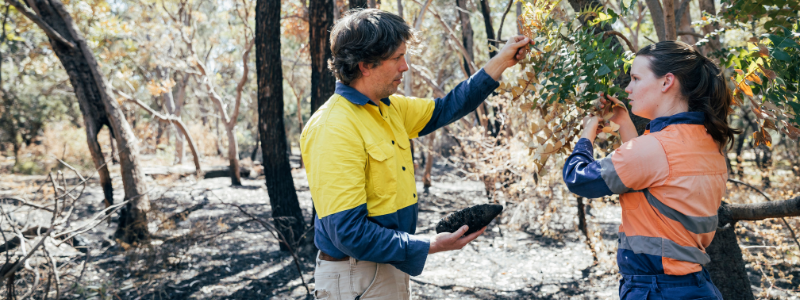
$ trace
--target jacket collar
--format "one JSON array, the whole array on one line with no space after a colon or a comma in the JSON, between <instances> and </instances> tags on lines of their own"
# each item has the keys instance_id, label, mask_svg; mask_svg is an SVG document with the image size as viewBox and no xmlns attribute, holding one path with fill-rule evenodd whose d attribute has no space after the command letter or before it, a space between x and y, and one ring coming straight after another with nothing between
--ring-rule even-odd
<instances>
[{"instance_id":1,"label":"jacket collar","mask_svg":"<svg viewBox=\"0 0 800 300\"><path fill-rule=\"evenodd\" d=\"M346 99L354 104L363 106L368 103L375 105L371 102L369 98L357 90L339 81L336 82L335 94L341 95ZM389 107L390 102L389 98L384 98L380 100Z\"/></svg>"},{"instance_id":2,"label":"jacket collar","mask_svg":"<svg viewBox=\"0 0 800 300\"><path fill-rule=\"evenodd\" d=\"M647 125L646 130L649 130L649 132L654 133L662 130L670 125L681 124L687 124L700 125L704 124L705 116L703 112L683 112L671 116L661 117L654 119Z\"/></svg>"}]
</instances>

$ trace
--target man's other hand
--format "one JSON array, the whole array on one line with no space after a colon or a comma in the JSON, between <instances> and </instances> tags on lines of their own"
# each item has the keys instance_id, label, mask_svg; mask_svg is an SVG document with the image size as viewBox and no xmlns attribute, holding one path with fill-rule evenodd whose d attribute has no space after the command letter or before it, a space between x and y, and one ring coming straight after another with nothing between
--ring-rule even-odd
<instances>
[{"instance_id":1,"label":"man's other hand","mask_svg":"<svg viewBox=\"0 0 800 300\"><path fill-rule=\"evenodd\" d=\"M484 69L488 75L490 75L493 79L498 80L505 69L513 66L526 57L529 51L528 45L532 44L531 40L525 36L519 35L510 38L496 56L491 59L484 67Z\"/></svg>"},{"instance_id":2,"label":"man's other hand","mask_svg":"<svg viewBox=\"0 0 800 300\"><path fill-rule=\"evenodd\" d=\"M480 230L469 235L465 236L464 235L468 229L468 225L463 225L460 229L453 233L442 232L431 238L429 254L446 251L459 250L483 233L487 229L484 227Z\"/></svg>"}]
</instances>

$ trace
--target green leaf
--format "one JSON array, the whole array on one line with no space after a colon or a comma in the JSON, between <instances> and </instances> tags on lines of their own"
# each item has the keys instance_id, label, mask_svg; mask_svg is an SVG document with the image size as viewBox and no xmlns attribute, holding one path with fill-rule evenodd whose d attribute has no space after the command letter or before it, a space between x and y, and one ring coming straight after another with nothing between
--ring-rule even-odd
<instances>
[{"instance_id":1,"label":"green leaf","mask_svg":"<svg viewBox=\"0 0 800 300\"><path fill-rule=\"evenodd\" d=\"M800 48L800 45L799 45L789 37L787 36L783 37L772 34L770 34L769 37L773 44L773 47L778 48L792 47L796 48Z\"/></svg>"},{"instance_id":2,"label":"green leaf","mask_svg":"<svg viewBox=\"0 0 800 300\"><path fill-rule=\"evenodd\" d=\"M586 61L590 60L596 57L597 53L595 52L591 52L587 54L585 58Z\"/></svg>"},{"instance_id":3,"label":"green leaf","mask_svg":"<svg viewBox=\"0 0 800 300\"><path fill-rule=\"evenodd\" d=\"M611 70L608 66L604 64L598 69L595 75L598 76L602 76L607 74L611 72Z\"/></svg>"},{"instance_id":4,"label":"green leaf","mask_svg":"<svg viewBox=\"0 0 800 300\"><path fill-rule=\"evenodd\" d=\"M794 102L787 102L793 109L796 115L800 117L800 103Z\"/></svg>"},{"instance_id":5,"label":"green leaf","mask_svg":"<svg viewBox=\"0 0 800 300\"><path fill-rule=\"evenodd\" d=\"M785 61L790 61L792 60L790 56L785 52L777 48L774 48L771 55L777 59Z\"/></svg>"}]
</instances>

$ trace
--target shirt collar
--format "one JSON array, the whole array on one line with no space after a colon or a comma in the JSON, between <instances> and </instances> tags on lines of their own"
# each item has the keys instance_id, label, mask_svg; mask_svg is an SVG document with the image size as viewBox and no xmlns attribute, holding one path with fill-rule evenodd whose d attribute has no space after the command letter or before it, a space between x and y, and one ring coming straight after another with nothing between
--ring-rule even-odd
<instances>
[{"instance_id":1,"label":"shirt collar","mask_svg":"<svg viewBox=\"0 0 800 300\"><path fill-rule=\"evenodd\" d=\"M704 112L683 112L671 116L661 117L654 119L647 125L646 129L653 133L660 131L670 125L681 124L687 124L700 125L704 124L705 118Z\"/></svg>"},{"instance_id":2,"label":"shirt collar","mask_svg":"<svg viewBox=\"0 0 800 300\"><path fill-rule=\"evenodd\" d=\"M337 80L336 84L335 93L342 96L346 99L354 104L363 106L368 103L375 105L371 102L369 98L357 90ZM389 107L390 102L389 98L384 98L380 100Z\"/></svg>"}]
</instances>

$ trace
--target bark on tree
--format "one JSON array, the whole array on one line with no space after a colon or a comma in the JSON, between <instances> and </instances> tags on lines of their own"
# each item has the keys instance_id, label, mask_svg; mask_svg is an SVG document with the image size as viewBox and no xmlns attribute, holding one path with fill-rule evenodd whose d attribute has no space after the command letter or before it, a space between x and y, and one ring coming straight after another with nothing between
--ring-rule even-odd
<instances>
[{"instance_id":1,"label":"bark on tree","mask_svg":"<svg viewBox=\"0 0 800 300\"><path fill-rule=\"evenodd\" d=\"M330 39L330 31L333 25L333 0L310 0L309 9L309 51L311 59L311 115L331 97L335 90L335 78L332 72L328 68L328 60L332 58Z\"/></svg>"},{"instance_id":2,"label":"bark on tree","mask_svg":"<svg viewBox=\"0 0 800 300\"><path fill-rule=\"evenodd\" d=\"M667 40L666 31L665 16L661 4L659 0L645 0L650 11L651 16L653 24L655 30L659 41L663 41Z\"/></svg>"},{"instance_id":3,"label":"bark on tree","mask_svg":"<svg viewBox=\"0 0 800 300\"><path fill-rule=\"evenodd\" d=\"M677 39L677 29L675 17L675 9L674 2L670 0L664 0L663 3L664 18L665 28L665 36L666 40L673 41Z\"/></svg>"},{"instance_id":4,"label":"bark on tree","mask_svg":"<svg viewBox=\"0 0 800 300\"><path fill-rule=\"evenodd\" d=\"M466 51L467 58L464 59L464 67L466 70L470 70L470 73L466 76L471 76L476 70L472 71L470 67L470 63L474 61L474 33L471 25L469 11L467 7L467 0L456 0L457 8L456 10L461 24L462 43Z\"/></svg>"},{"instance_id":5,"label":"bark on tree","mask_svg":"<svg viewBox=\"0 0 800 300\"><path fill-rule=\"evenodd\" d=\"M280 0L258 0L256 6L256 56L258 95L259 132L263 156L262 163L275 226L287 239L289 244L296 245L305 241L302 236L306 228L293 182L287 149L287 143L283 120L284 115L283 104L282 69L280 55ZM281 247L284 251L290 250L283 245Z\"/></svg>"},{"instance_id":6,"label":"bark on tree","mask_svg":"<svg viewBox=\"0 0 800 300\"><path fill-rule=\"evenodd\" d=\"M696 43L698 37L691 35L695 33L694 28L691 24L691 11L690 0L673 0L675 5L676 11L675 16L676 20L675 23L678 31L684 33L692 33L692 34L684 34L680 35L680 40L688 44L692 45Z\"/></svg>"},{"instance_id":7,"label":"bark on tree","mask_svg":"<svg viewBox=\"0 0 800 300\"><path fill-rule=\"evenodd\" d=\"M349 3L349 8L352 9L360 8L364 9L368 8L367 0L351 0Z\"/></svg>"},{"instance_id":8,"label":"bark on tree","mask_svg":"<svg viewBox=\"0 0 800 300\"><path fill-rule=\"evenodd\" d=\"M34 11L15 0L7 1L21 11L26 11L29 18L38 19L42 22L35 22L45 31L54 31L47 34L53 50L67 72L75 94L78 99L87 129L87 139L94 163L98 167L107 203L113 203L110 177L97 138L97 134L103 125L109 126L118 146L123 184L125 192L125 199L130 201L120 213L120 222L116 235L128 242L146 239L150 236L147 227L147 212L151 210L144 175L139 166L137 141L132 129L118 103L113 97L109 86L103 77L91 50L63 4L58 0L32 0L27 2ZM34 16L33 11L39 12Z\"/></svg>"}]
</instances>

